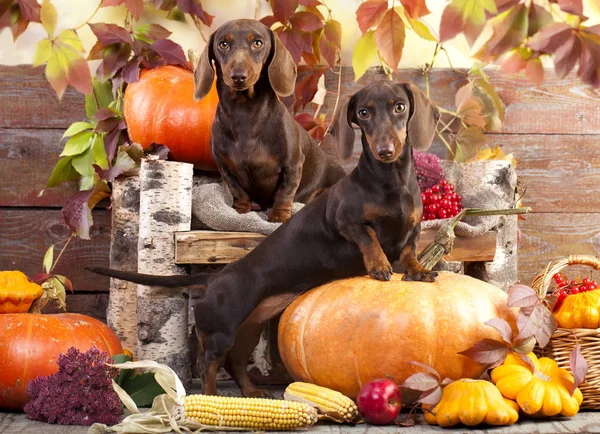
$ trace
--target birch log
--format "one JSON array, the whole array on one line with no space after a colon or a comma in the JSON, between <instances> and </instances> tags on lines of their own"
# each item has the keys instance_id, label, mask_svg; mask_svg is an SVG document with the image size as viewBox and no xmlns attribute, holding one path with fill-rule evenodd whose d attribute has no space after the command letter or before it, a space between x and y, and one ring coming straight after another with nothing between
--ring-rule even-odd
<instances>
[{"instance_id":1,"label":"birch log","mask_svg":"<svg viewBox=\"0 0 600 434\"><path fill-rule=\"evenodd\" d=\"M117 178L112 184L111 237L110 256L110 268L134 272L138 270L138 233L140 189L138 176L123 178ZM118 336L123 347L129 349L135 357L137 353L136 315L137 293L137 284L111 278L110 285L109 305L107 311L107 322L109 326Z\"/></svg>"},{"instance_id":2,"label":"birch log","mask_svg":"<svg viewBox=\"0 0 600 434\"><path fill-rule=\"evenodd\" d=\"M190 230L193 168L192 164L152 160L143 160L140 172L140 219L138 251L138 272L143 273L161 275L184 274L184 269L176 265L174 261L175 251L174 232ZM140 359L150 359L167 365L173 369L187 388L191 386L191 367L188 343L188 302L181 291L170 289L139 285L137 305L137 348Z\"/></svg>"}]
</instances>

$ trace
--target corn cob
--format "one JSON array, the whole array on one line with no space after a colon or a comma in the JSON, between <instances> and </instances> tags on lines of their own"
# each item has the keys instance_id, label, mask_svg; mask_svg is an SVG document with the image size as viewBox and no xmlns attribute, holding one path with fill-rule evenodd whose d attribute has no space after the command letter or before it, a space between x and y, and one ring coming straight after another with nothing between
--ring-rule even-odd
<instances>
[{"instance_id":1,"label":"corn cob","mask_svg":"<svg viewBox=\"0 0 600 434\"><path fill-rule=\"evenodd\" d=\"M303 402L317 408L321 413L338 422L351 422L358 416L358 410L354 401L339 392L323 387L308 383L300 382L294 382L287 387L284 395L285 399Z\"/></svg>"},{"instance_id":2,"label":"corn cob","mask_svg":"<svg viewBox=\"0 0 600 434\"><path fill-rule=\"evenodd\" d=\"M186 419L193 420L205 425L253 430L288 430L312 426L317 422L318 414L314 408L306 404L281 400L254 398L243 398L203 395L189 395L184 398L184 409Z\"/></svg>"}]
</instances>

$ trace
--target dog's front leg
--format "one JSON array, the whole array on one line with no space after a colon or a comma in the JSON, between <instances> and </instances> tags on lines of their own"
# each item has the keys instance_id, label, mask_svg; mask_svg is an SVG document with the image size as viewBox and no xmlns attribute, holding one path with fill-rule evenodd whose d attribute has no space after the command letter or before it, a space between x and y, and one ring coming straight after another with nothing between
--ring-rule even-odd
<instances>
[{"instance_id":1,"label":"dog's front leg","mask_svg":"<svg viewBox=\"0 0 600 434\"><path fill-rule=\"evenodd\" d=\"M220 161L215 159L215 162L222 177L222 178L232 194L233 200L233 208L240 214L244 214L251 211L251 204L252 202L249 196L243 189L235 177L230 171L228 167Z\"/></svg>"},{"instance_id":2,"label":"dog's front leg","mask_svg":"<svg viewBox=\"0 0 600 434\"><path fill-rule=\"evenodd\" d=\"M377 237L375 230L371 227L364 224L355 224L349 223L340 225L340 231L343 237L356 244L362 254L365 267L370 277L378 280L389 281L393 273L393 269L382 248Z\"/></svg>"},{"instance_id":3,"label":"dog's front leg","mask_svg":"<svg viewBox=\"0 0 600 434\"><path fill-rule=\"evenodd\" d=\"M281 181L275 193L274 202L273 206L268 214L268 222L284 222L290 218L293 201L301 180L302 174L302 163L299 162L291 166L284 167L282 170Z\"/></svg>"},{"instance_id":4,"label":"dog's front leg","mask_svg":"<svg viewBox=\"0 0 600 434\"><path fill-rule=\"evenodd\" d=\"M418 226L401 251L399 260L401 265L404 269L404 273L403 280L408 281L415 281L434 282L438 274L436 271L432 271L425 268L419 263L416 254L416 249L419 233L420 235L420 224Z\"/></svg>"}]
</instances>

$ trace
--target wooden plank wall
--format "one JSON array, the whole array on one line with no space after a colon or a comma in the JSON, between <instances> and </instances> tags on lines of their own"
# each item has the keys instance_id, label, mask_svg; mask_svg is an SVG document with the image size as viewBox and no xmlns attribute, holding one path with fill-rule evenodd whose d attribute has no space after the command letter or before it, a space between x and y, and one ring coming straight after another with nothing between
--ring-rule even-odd
<instances>
[{"instance_id":1,"label":"wooden plank wall","mask_svg":"<svg viewBox=\"0 0 600 434\"><path fill-rule=\"evenodd\" d=\"M506 106L505 126L502 133L488 135L488 144L501 144L506 152L513 152L519 161L517 171L526 190L524 203L533 208L534 213L519 224L523 234L519 254L519 277L528 284L539 269L553 257L571 253L600 254L600 142L600 91L583 86L574 75L558 81L551 71L547 71L547 78L542 86L533 86L520 76L489 72ZM60 206L75 190L74 185L53 189L38 198L38 193L43 189L62 147L60 139L65 129L73 122L84 119L83 97L69 88L60 104L45 79L42 68L0 66L0 265L0 269L19 269L31 276L40 272L42 259L47 246L65 239L70 233L61 220ZM69 296L70 310L79 311L104 319L107 300L108 280L82 271L86 265L108 266L110 226L110 212L102 208L95 210L91 241L75 240L66 252L57 271L72 277L77 294ZM434 70L430 78L431 97L444 108L454 109L454 93L465 81L460 75L450 70ZM380 75L372 71L355 84L350 68L344 68L341 79L342 96L353 93L370 80L379 79ZM416 82L423 89L425 80L418 70L405 70L402 76ZM327 88L333 93L337 89L339 76L329 72L326 81ZM336 95L329 93L322 111L332 111ZM335 143L327 138L322 145L330 153L335 153ZM431 149L438 154L444 154L444 148L438 143ZM351 168L358 156L358 151L346 165Z\"/></svg>"}]
</instances>

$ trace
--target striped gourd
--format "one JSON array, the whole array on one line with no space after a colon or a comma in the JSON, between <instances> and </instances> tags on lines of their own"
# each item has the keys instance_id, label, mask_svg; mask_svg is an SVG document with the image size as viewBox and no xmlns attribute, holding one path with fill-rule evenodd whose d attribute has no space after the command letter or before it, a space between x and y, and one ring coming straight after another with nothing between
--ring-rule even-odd
<instances>
[{"instance_id":1,"label":"striped gourd","mask_svg":"<svg viewBox=\"0 0 600 434\"><path fill-rule=\"evenodd\" d=\"M290 430L296 428L302 428L314 425L317 421L318 415L317 411L309 405L293 401L254 398L244 398L202 395L189 395L184 398L185 417L205 425L253 430Z\"/></svg>"},{"instance_id":2,"label":"striped gourd","mask_svg":"<svg viewBox=\"0 0 600 434\"><path fill-rule=\"evenodd\" d=\"M354 420L358 414L358 410L354 401L341 393L327 388L304 382L294 382L287 387L284 394L285 399L306 403L318 409L322 414L326 415L335 420L350 422Z\"/></svg>"}]
</instances>

